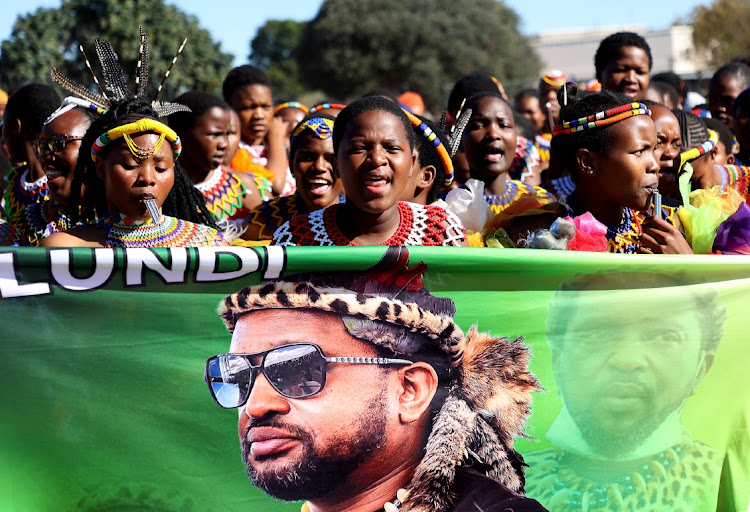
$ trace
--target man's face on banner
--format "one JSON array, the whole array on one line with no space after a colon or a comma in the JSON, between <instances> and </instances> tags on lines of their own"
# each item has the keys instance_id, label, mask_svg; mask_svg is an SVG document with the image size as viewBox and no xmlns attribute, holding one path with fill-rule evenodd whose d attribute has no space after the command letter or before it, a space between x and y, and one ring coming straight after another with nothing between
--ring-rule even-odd
<instances>
[{"instance_id":1,"label":"man's face on banner","mask_svg":"<svg viewBox=\"0 0 750 512\"><path fill-rule=\"evenodd\" d=\"M712 357L703 350L701 340L702 333L697 312L684 309L660 307L673 301L653 302L653 293L640 290L591 291L573 299L576 305L565 325L561 344L553 352L553 368L561 396L588 444L600 454L613 456L624 455L634 450L674 411L680 409L710 367Z\"/></svg>"},{"instance_id":2,"label":"man's face on banner","mask_svg":"<svg viewBox=\"0 0 750 512\"><path fill-rule=\"evenodd\" d=\"M326 370L326 382L321 392L309 397L296 399L284 397L273 388L262 374L258 375L245 405L239 408L239 438L247 473L255 485L268 494L279 499L291 501L319 497L338 487L368 477L381 463L389 422L394 415L389 406L386 374L376 365L328 364ZM295 310L262 310L246 314L238 320L232 339L231 352L250 354L293 343L313 343L318 345L326 356L350 356L377 357L376 352L371 346L352 337L346 332L340 318L332 314Z\"/></svg>"}]
</instances>

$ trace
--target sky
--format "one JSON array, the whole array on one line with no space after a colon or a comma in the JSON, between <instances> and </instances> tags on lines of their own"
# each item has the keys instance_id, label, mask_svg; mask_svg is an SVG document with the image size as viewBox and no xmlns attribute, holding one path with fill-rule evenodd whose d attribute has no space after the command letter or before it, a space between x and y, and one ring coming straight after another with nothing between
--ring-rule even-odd
<instances>
[{"instance_id":1,"label":"sky","mask_svg":"<svg viewBox=\"0 0 750 512\"><path fill-rule=\"evenodd\" d=\"M696 5L708 5L710 0L627 0L578 0L567 2L556 0L505 0L521 17L521 32L530 36L542 32L602 28L617 28L630 25L645 25L653 29L669 27L677 18L687 19ZM184 11L197 17L202 28L207 29L222 46L223 51L235 54L235 65L246 63L250 50L250 43L258 28L269 19L291 19L302 21L313 19L323 0L181 0L177 2L166 0L171 4L177 4ZM0 41L9 39L17 16L33 12L42 7L60 7L61 0L2 0L4 14L0 19Z\"/></svg>"}]
</instances>

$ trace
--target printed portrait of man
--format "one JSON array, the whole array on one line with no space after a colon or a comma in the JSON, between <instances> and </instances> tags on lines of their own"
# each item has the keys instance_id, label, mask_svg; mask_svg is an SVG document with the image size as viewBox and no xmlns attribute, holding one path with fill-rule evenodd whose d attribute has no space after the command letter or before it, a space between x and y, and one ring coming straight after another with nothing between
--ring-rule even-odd
<instances>
[{"instance_id":1,"label":"printed portrait of man","mask_svg":"<svg viewBox=\"0 0 750 512\"><path fill-rule=\"evenodd\" d=\"M527 490L551 511L595 510L715 510L722 461L719 452L694 439L680 419L685 405L711 367L725 328L725 307L719 295L707 285L682 283L677 277L626 273L575 277L562 284L549 303L546 325L554 375L563 408L545 435L554 448L529 453Z\"/></svg>"}]
</instances>

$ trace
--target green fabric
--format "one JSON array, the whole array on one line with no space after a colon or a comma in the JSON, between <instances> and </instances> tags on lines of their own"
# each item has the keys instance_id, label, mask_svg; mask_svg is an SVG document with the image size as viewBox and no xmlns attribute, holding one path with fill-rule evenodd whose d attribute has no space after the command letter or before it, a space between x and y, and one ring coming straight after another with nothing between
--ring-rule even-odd
<instances>
[{"instance_id":1,"label":"green fabric","mask_svg":"<svg viewBox=\"0 0 750 512\"><path fill-rule=\"evenodd\" d=\"M0 350L0 510L29 511L157 510L162 511L254 511L299 510L299 504L282 504L257 491L245 475L237 438L237 413L214 405L202 377L206 358L228 350L230 339L215 311L221 298L283 267L285 272L367 269L378 261L385 248L260 248L174 249L170 250L97 250L97 273L91 274L95 251L80 249L3 248L0 253L0 321L3 335ZM750 385L748 381L747 305L750 294L750 259L730 256L640 256L515 249L492 251L480 249L410 247L411 263L423 261L429 266L424 285L433 293L456 301L456 321L465 331L473 324L494 335L523 336L533 352L531 367L546 390L535 394L528 432L534 439L519 439L517 449L525 454L552 448L545 435L562 408L545 323L548 305L559 286L574 275L637 272L664 277L717 293L726 308L726 331L711 368L685 405L682 422L695 438L720 454L724 463L721 486L716 482L713 497L689 510L745 510L750 502ZM666 295L659 289L625 293L617 308L593 300L586 307L593 311L605 306L613 319L637 326L645 312L659 311L666 317L689 306L680 285ZM94 290L69 290L68 271L78 278L104 283ZM140 258L156 263L155 257L174 272L163 276L136 264ZM579 322L580 336L568 334L568 339L587 338L586 323ZM243 275L227 280L197 281L232 273ZM614 338L620 335L618 329L598 330L591 331ZM68 258L73 265L48 263ZM114 255L111 272L104 261ZM184 259L185 271L176 270ZM638 350L649 351L648 342Z\"/></svg>"}]
</instances>

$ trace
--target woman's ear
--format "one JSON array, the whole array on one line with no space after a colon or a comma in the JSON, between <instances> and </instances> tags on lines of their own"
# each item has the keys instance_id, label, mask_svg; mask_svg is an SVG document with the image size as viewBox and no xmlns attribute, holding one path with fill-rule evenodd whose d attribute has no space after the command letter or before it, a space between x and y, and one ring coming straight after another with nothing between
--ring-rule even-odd
<instances>
[{"instance_id":1,"label":"woman's ear","mask_svg":"<svg viewBox=\"0 0 750 512\"><path fill-rule=\"evenodd\" d=\"M596 172L596 158L593 152L585 148L579 148L576 153L576 164L580 175L594 175Z\"/></svg>"},{"instance_id":2,"label":"woman's ear","mask_svg":"<svg viewBox=\"0 0 750 512\"><path fill-rule=\"evenodd\" d=\"M437 174L436 167L432 165L422 166L421 171L422 175L418 184L417 188L422 190L431 188L433 184Z\"/></svg>"}]
</instances>

